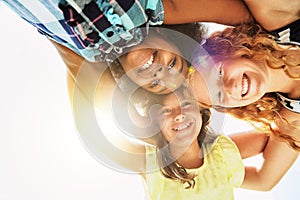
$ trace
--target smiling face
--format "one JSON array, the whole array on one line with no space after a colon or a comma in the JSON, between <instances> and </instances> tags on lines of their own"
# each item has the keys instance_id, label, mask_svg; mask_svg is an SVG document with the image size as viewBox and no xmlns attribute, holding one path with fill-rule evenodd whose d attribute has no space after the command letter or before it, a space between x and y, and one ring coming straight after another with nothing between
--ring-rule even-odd
<instances>
[{"instance_id":1,"label":"smiling face","mask_svg":"<svg viewBox=\"0 0 300 200\"><path fill-rule=\"evenodd\" d=\"M248 105L260 99L267 91L267 81L268 75L267 66L260 62L245 58L238 58L222 60L217 57L210 58L208 57L203 60L199 61L194 61L198 67L197 68L201 75L199 75L197 85L199 85L204 93L200 94L198 99L202 102L211 105L225 107L236 107Z\"/></svg>"},{"instance_id":2,"label":"smiling face","mask_svg":"<svg viewBox=\"0 0 300 200\"><path fill-rule=\"evenodd\" d=\"M165 138L170 144L172 149L173 146L179 147L189 147L193 142L197 142L197 137L199 133L202 126L202 116L200 112L199 108L195 101L189 99L183 98L183 95L172 93L165 96L162 103L162 107L159 111L158 116L159 116L158 121L161 131Z\"/></svg>"},{"instance_id":3,"label":"smiling face","mask_svg":"<svg viewBox=\"0 0 300 200\"><path fill-rule=\"evenodd\" d=\"M119 60L129 78L142 87L147 90L154 93L159 94L166 94L178 88L183 82L187 74L188 70L188 65L186 61L181 57L178 49L173 45L157 34L152 34L142 43L132 48L129 53L126 54L119 58Z\"/></svg>"}]
</instances>

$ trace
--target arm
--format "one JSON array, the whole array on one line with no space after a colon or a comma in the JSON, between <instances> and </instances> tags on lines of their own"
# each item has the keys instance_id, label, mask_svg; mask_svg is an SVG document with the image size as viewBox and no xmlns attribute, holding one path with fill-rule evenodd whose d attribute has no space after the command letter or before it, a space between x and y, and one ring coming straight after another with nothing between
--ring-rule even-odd
<instances>
[{"instance_id":1,"label":"arm","mask_svg":"<svg viewBox=\"0 0 300 200\"><path fill-rule=\"evenodd\" d=\"M245 132L246 133L241 133L229 135L229 136L236 145L238 148L242 158L243 159L251 157L261 153L263 153L269 138L270 137L265 134L261 133Z\"/></svg>"},{"instance_id":2,"label":"arm","mask_svg":"<svg viewBox=\"0 0 300 200\"><path fill-rule=\"evenodd\" d=\"M228 25L237 25L251 20L251 15L247 8L242 0L184 0L186 1L178 0L163 0L164 7L165 13L164 24L178 24L192 22L213 22Z\"/></svg>"},{"instance_id":3,"label":"arm","mask_svg":"<svg viewBox=\"0 0 300 200\"><path fill-rule=\"evenodd\" d=\"M299 19L300 17L299 13L300 11L300 1L290 0L283 0L285 1L279 0L263 0L265 1L257 0L244 0L247 5L253 16L257 22L267 30L271 31L280 28L293 22Z\"/></svg>"},{"instance_id":4,"label":"arm","mask_svg":"<svg viewBox=\"0 0 300 200\"><path fill-rule=\"evenodd\" d=\"M271 190L280 180L283 176L288 170L297 158L298 152L289 147L285 142L281 142L276 140L271 136L263 153L264 163L260 169L253 167L245 167L246 172L245 173L244 183L243 181L242 187L248 189L266 191Z\"/></svg>"},{"instance_id":5,"label":"arm","mask_svg":"<svg viewBox=\"0 0 300 200\"><path fill-rule=\"evenodd\" d=\"M112 112L113 100L118 100L117 104L122 110L118 109L116 115L122 115L122 121L128 123L129 123L129 116L125 116L126 112L128 112L128 107L127 102L122 93L118 88L108 68L107 68L102 75L98 83L98 86L95 93L95 106L99 115L98 121L102 122L101 128L108 130L107 134L103 133L111 143L118 148L126 152L128 152L131 157L125 158L120 158L120 156L112 154L115 158L111 157L114 161L127 168L133 171L143 173L145 169L145 147L144 145L128 138L126 131L122 130L122 126L116 125L116 119ZM134 156L139 155L141 156Z\"/></svg>"},{"instance_id":6,"label":"arm","mask_svg":"<svg viewBox=\"0 0 300 200\"><path fill-rule=\"evenodd\" d=\"M260 190L266 191L272 189L280 180L289 169L298 157L298 152L290 147L286 142L279 141L273 136L271 136L264 150L263 155L264 162L260 169L253 167L246 167L246 172L244 181L242 187L249 189ZM285 109L281 109L280 114L285 119L289 120L290 125L285 125L279 130L283 133L287 133L291 136L295 136L299 135L299 129L297 129L297 123L296 123L299 118L299 114L294 113ZM292 127L291 125L295 125L296 127Z\"/></svg>"},{"instance_id":7,"label":"arm","mask_svg":"<svg viewBox=\"0 0 300 200\"><path fill-rule=\"evenodd\" d=\"M135 172L144 172L145 166L145 160L143 155L145 155L145 146L136 142L130 140L121 133L117 131L117 128L109 123L104 122L111 120L111 103L113 96L114 87L116 86L115 82L106 66L103 66L105 70L101 77L99 77L98 87L95 93L95 107L105 114L104 115L101 121L101 128L103 128L102 125L109 129L109 134L104 134L108 141L113 145L124 151L130 153L127 155L133 155L132 157L126 158L121 157L114 152L110 152L111 149L104 148L98 147L102 153L109 157L112 161L126 168ZM86 67L90 69L94 68L96 69L101 67L100 65L105 63L92 63L85 60L80 56L73 52L69 49L65 47L54 42L52 42L57 49L59 53L66 65L68 69L68 90L71 103L73 103L73 98L74 90L78 85L78 79L80 70L82 67ZM89 88L79 88L85 92L91 89ZM118 97L122 98L122 93L116 91ZM139 154L142 156L133 156Z\"/></svg>"},{"instance_id":8,"label":"arm","mask_svg":"<svg viewBox=\"0 0 300 200\"><path fill-rule=\"evenodd\" d=\"M290 147L284 142L278 141L271 136L269 138L266 134L256 133L252 133L248 133L234 134L230 136L237 146L243 159L254 156L260 153L263 153L264 162L261 168L246 166L245 169L245 176L242 188L250 189L255 190L267 191L273 188L280 180L297 158L298 153Z\"/></svg>"}]
</instances>

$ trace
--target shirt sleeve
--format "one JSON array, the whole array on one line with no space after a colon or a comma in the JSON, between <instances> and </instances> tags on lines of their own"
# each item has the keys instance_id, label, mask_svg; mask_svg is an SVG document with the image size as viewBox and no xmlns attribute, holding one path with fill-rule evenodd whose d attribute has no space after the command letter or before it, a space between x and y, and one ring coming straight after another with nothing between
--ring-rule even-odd
<instances>
[{"instance_id":1,"label":"shirt sleeve","mask_svg":"<svg viewBox=\"0 0 300 200\"><path fill-rule=\"evenodd\" d=\"M75 32L81 37L87 48L98 49L100 54L96 55L95 61L111 61L124 52L127 47L130 47L140 43L147 35L149 25L158 25L162 24L164 18L163 5L161 0L125 0L95 0L97 1L88 0L84 1L80 0L61 0L58 7L63 11L64 17L67 23L74 28Z\"/></svg>"},{"instance_id":2,"label":"shirt sleeve","mask_svg":"<svg viewBox=\"0 0 300 200\"><path fill-rule=\"evenodd\" d=\"M223 135L219 137L219 142L222 149L224 153L224 162L226 167L227 175L229 181L233 187L240 187L243 182L245 173L245 170L242 158L237 147L234 143L228 136Z\"/></svg>"},{"instance_id":3,"label":"shirt sleeve","mask_svg":"<svg viewBox=\"0 0 300 200\"><path fill-rule=\"evenodd\" d=\"M104 61L110 62L125 52L128 48L138 44L148 35L148 30L150 25L159 25L163 23L164 17L164 12L163 5L161 0L50 0L28 1L17 1L3 0L3 2L22 18L33 26L42 34L54 41L65 46L91 62Z\"/></svg>"}]
</instances>

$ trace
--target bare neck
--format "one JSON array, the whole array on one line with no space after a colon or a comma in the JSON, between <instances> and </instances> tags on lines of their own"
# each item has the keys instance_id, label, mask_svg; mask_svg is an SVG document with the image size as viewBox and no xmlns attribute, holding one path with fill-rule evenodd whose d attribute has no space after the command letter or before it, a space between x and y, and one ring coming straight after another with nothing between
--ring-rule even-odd
<instances>
[{"instance_id":1,"label":"bare neck","mask_svg":"<svg viewBox=\"0 0 300 200\"><path fill-rule=\"evenodd\" d=\"M199 145L197 140L195 140L185 152L181 155L177 161L181 166L188 169L199 168L203 163L203 153Z\"/></svg>"}]
</instances>

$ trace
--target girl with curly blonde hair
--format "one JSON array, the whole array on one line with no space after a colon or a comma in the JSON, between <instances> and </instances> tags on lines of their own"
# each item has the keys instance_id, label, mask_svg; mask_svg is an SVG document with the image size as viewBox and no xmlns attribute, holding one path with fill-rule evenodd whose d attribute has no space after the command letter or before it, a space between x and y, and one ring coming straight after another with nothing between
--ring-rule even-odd
<instances>
[{"instance_id":1,"label":"girl with curly blonde hair","mask_svg":"<svg viewBox=\"0 0 300 200\"><path fill-rule=\"evenodd\" d=\"M266 132L272 133L279 139L287 142L293 149L300 150L300 138L298 132L300 127L299 124L300 102L300 47L293 43L283 44L278 44L273 36L264 31L258 24L248 24L234 28L228 28L223 31L215 33L207 39L203 47L211 57L203 56L199 52L195 54L193 64L199 71L202 76L201 78L193 78L191 83L198 92L200 101L209 105L213 105L217 108L225 108L226 112L230 113L240 119L244 119L251 122L258 128ZM199 80L207 82L210 94L210 98L204 98L201 89Z\"/></svg>"}]
</instances>

